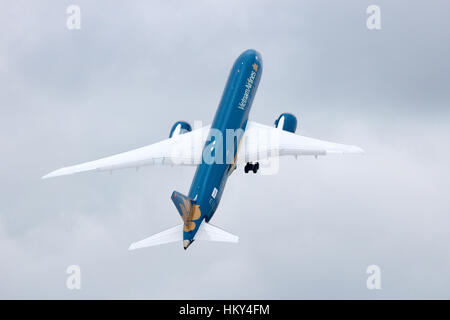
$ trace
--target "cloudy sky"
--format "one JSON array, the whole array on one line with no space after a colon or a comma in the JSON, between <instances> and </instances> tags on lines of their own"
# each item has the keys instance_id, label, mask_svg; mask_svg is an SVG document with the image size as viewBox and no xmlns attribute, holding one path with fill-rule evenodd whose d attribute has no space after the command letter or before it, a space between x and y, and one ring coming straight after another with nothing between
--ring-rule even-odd
<instances>
[{"instance_id":1,"label":"cloudy sky","mask_svg":"<svg viewBox=\"0 0 450 320\"><path fill-rule=\"evenodd\" d=\"M140 298L234 298L298 299L327 298L389 299L394 298L450 298L450 152L448 144L450 137L450 24L448 17L450 6L447 0L259 1L27 1L0 1L0 180L0 298ZM130 243L180 223L179 216L169 197L174 189L187 194L195 168L146 167L141 169L40 180L41 176L60 167L83 162L146 145L166 138L173 123L178 120L211 122L233 60L248 47L262 52L264 71L250 116L255 121L270 124L283 112L292 112L299 118L299 133L317 138L361 146L367 151L364 156L282 159L280 172L275 176L245 175L242 168L231 175L213 223L241 237L239 245L199 242L185 252L179 243L130 252L126 250ZM366 8L373 3L381 8L381 30L369 31L366 26ZM73 3L81 7L81 30L66 29L66 8ZM81 266L81 290L66 289L66 268L73 264ZM366 289L366 268L373 263L381 268L381 290Z\"/></svg>"}]
</instances>

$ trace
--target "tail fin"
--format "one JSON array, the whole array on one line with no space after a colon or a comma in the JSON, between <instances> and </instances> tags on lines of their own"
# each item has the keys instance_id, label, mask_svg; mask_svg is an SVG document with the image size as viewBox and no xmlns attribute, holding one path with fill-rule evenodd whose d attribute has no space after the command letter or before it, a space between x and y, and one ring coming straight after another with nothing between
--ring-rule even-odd
<instances>
[{"instance_id":1,"label":"tail fin","mask_svg":"<svg viewBox=\"0 0 450 320\"><path fill-rule=\"evenodd\" d=\"M186 217L188 216L191 210L192 202L192 200L188 197L176 191L173 191L171 198L175 206L179 213L181 218Z\"/></svg>"}]
</instances>

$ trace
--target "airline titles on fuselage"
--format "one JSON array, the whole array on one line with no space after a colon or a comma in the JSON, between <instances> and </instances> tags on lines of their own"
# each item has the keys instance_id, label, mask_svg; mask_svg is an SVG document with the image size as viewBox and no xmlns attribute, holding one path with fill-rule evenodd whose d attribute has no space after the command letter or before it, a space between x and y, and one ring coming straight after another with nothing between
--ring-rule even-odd
<instances>
[{"instance_id":1,"label":"airline titles on fuselage","mask_svg":"<svg viewBox=\"0 0 450 320\"><path fill-rule=\"evenodd\" d=\"M251 90L253 86L254 80L256 76L256 72L253 70L252 70L250 75L247 79L247 84L246 82L245 88L246 88L243 96L238 106L239 109L245 110L250 93Z\"/></svg>"}]
</instances>

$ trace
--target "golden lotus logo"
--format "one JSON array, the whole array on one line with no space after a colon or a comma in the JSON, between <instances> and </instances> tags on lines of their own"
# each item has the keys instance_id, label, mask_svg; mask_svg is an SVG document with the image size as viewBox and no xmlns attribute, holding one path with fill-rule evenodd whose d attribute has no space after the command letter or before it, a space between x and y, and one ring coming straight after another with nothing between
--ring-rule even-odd
<instances>
[{"instance_id":1,"label":"golden lotus logo","mask_svg":"<svg viewBox=\"0 0 450 320\"><path fill-rule=\"evenodd\" d=\"M252 63L253 70L256 72L258 70L258 66L255 62L253 65Z\"/></svg>"},{"instance_id":2,"label":"golden lotus logo","mask_svg":"<svg viewBox=\"0 0 450 320\"><path fill-rule=\"evenodd\" d=\"M184 222L186 216L186 219L190 211L191 205L191 204L187 199L183 198L182 199L183 203L180 203L180 208L183 213L183 220Z\"/></svg>"},{"instance_id":3,"label":"golden lotus logo","mask_svg":"<svg viewBox=\"0 0 450 320\"><path fill-rule=\"evenodd\" d=\"M188 232L194 230L196 227L196 223L192 220L198 220L201 216L201 211L199 205L195 204L196 205L191 206L191 204L188 200L184 199L183 198L183 203L180 203L180 208L183 213L182 220L183 218L184 224L184 231Z\"/></svg>"}]
</instances>

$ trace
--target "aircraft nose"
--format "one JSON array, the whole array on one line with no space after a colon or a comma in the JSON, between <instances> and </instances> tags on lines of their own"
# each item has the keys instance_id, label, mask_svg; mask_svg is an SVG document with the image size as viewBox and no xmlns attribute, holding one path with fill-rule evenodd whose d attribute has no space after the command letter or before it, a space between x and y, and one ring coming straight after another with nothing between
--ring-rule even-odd
<instances>
[{"instance_id":1,"label":"aircraft nose","mask_svg":"<svg viewBox=\"0 0 450 320\"><path fill-rule=\"evenodd\" d=\"M261 54L257 51L253 49L248 49L241 53L241 54L237 60L238 61L242 61L242 59L249 60L255 60L259 61L260 64L262 64L262 58Z\"/></svg>"}]
</instances>

